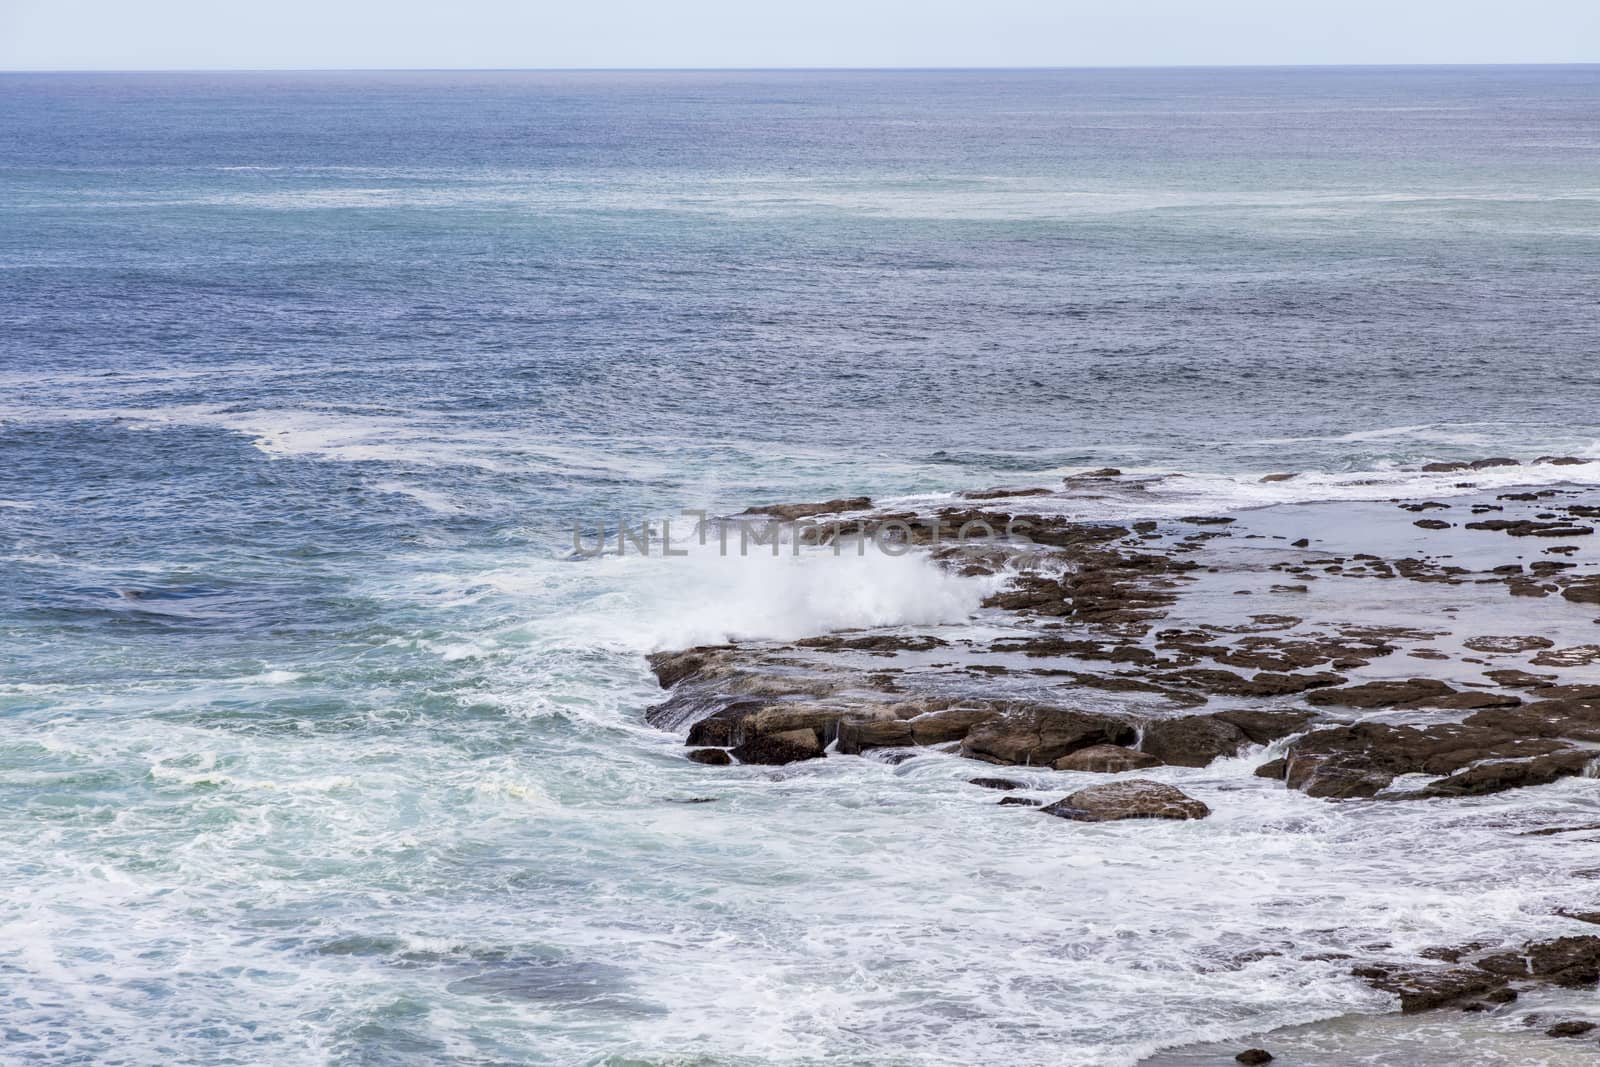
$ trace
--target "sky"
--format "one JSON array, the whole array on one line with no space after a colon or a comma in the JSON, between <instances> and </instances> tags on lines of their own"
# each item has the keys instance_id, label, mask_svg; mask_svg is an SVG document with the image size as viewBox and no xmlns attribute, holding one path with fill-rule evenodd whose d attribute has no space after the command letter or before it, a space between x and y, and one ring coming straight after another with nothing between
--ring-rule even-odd
<instances>
[{"instance_id":1,"label":"sky","mask_svg":"<svg viewBox=\"0 0 1600 1067\"><path fill-rule=\"evenodd\" d=\"M1284 64L1565 63L1600 61L1600 0L1143 0L0 0L0 70L398 68L1077 66Z\"/></svg>"}]
</instances>

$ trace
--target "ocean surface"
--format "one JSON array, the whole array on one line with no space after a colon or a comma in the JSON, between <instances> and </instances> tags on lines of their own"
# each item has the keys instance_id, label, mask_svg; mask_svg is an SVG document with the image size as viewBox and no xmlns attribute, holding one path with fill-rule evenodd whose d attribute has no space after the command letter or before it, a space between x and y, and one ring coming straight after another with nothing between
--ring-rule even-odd
<instances>
[{"instance_id":1,"label":"ocean surface","mask_svg":"<svg viewBox=\"0 0 1600 1067\"><path fill-rule=\"evenodd\" d=\"M1447 841L1397 805L1378 832L1325 803L1279 791L1275 820L1006 837L954 758L890 766L843 757L783 770L699 768L641 713L659 694L642 654L692 643L880 624L966 623L984 590L904 560L573 557L573 530L862 492L882 501L998 484L1049 484L1082 467L1176 472L1145 509L1161 515L1448 490L1451 480L1405 472L1427 460L1578 455L1591 465L1489 473L1487 485L1600 478L1600 67L949 72L0 74L0 1062L76 1064L1130 1064L1158 1049L1390 1007L1336 966L1279 959L1220 966L1257 943L1363 922L1432 945L1536 917L1539 885L1485 882L1466 817ZM1575 781L1475 809L1585 803Z\"/></svg>"}]
</instances>

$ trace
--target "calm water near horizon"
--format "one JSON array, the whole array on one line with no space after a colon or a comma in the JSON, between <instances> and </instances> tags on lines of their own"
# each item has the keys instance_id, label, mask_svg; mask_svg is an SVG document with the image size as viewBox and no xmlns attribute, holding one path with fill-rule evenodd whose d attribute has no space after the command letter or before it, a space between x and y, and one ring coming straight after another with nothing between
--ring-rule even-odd
<instances>
[{"instance_id":1,"label":"calm water near horizon","mask_svg":"<svg viewBox=\"0 0 1600 1067\"><path fill-rule=\"evenodd\" d=\"M1427 460L1577 455L1586 465L1488 476L1600 483L1600 66L954 71L0 74L0 1061L54 1063L1130 1063L1161 1048L1388 1007L1336 965L1303 961L1221 966L1276 938L1391 920L1419 944L1455 943L1534 914L1559 887L1484 883L1468 857L1428 849L1422 817L1395 808L1383 836L1298 793L1282 795L1271 827L1203 823L1126 836L1086 833L1070 851L996 837L963 767L841 759L750 775L694 766L641 713L659 694L642 653L696 643L861 625L967 623L982 590L930 581L922 561L571 559L572 525L864 493L880 500L1059 479L1088 466L1183 472L1151 497L1152 516L1449 491L1452 481L1408 472ZM1508 818L1529 805L1593 805L1570 783L1480 802ZM1084 516L1127 517L1086 498Z\"/></svg>"}]
</instances>

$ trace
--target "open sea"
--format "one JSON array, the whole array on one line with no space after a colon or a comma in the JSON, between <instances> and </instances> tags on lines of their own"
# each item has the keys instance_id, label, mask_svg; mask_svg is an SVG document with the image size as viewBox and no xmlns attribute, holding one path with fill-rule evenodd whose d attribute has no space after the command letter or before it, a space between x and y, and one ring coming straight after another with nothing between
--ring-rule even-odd
<instances>
[{"instance_id":1,"label":"open sea","mask_svg":"<svg viewBox=\"0 0 1600 1067\"><path fill-rule=\"evenodd\" d=\"M575 558L572 529L855 494L887 502L997 484L1050 484L1084 467L1182 473L1151 494L1151 516L1450 491L1451 479L1407 472L1428 460L1577 455L1588 465L1490 472L1478 481L1600 483L1600 66L969 71L0 74L0 1062L25 1064L1038 1064L1125 1067L1161 1049L1392 1007L1338 966L1281 957L1223 966L1254 946L1339 926L1434 945L1528 924L1549 910L1537 881L1487 876L1466 822L1443 840L1414 806L1358 822L1337 805L1279 790L1272 820L1007 836L954 758L891 766L843 757L783 770L698 767L641 713L659 696L646 651L885 623L971 625L982 583L933 578L924 560ZM1594 804L1591 779L1473 801L1477 814ZM1086 498L1085 517L1124 517Z\"/></svg>"}]
</instances>

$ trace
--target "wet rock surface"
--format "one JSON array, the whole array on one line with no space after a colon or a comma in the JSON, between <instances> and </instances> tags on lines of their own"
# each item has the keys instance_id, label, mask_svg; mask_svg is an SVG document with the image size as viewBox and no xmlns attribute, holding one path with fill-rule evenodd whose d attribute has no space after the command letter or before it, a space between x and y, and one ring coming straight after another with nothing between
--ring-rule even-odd
<instances>
[{"instance_id":1,"label":"wet rock surface","mask_svg":"<svg viewBox=\"0 0 1600 1067\"><path fill-rule=\"evenodd\" d=\"M1433 1009L1468 998L1485 994L1504 986L1509 979L1471 968L1430 968L1410 966L1370 965L1354 969L1352 973L1380 991L1396 995L1399 999L1402 1012L1409 1014Z\"/></svg>"},{"instance_id":2,"label":"wet rock surface","mask_svg":"<svg viewBox=\"0 0 1600 1067\"><path fill-rule=\"evenodd\" d=\"M972 626L895 627L812 634L792 641L742 641L658 652L648 660L665 694L645 718L687 740L689 759L714 767L731 761L803 775L850 758L880 769L891 792L906 760L965 761L955 782L1006 828L1027 824L1032 808L1073 823L1203 819L1215 812L1247 817L1263 791L1294 790L1356 818L1376 805L1411 804L1445 818L1495 793L1584 785L1600 750L1600 577L1590 556L1600 491L1563 487L1224 515L1076 522L1047 507L1134 481L1113 469L1069 476L1060 490L1020 487L978 491L925 508L875 509L863 497L751 510L829 523L840 514L864 536L884 535L925 552L944 572L987 584ZM1377 948L1351 952L1354 977L1396 997L1403 1010L1500 1011L1530 985L1587 989L1600 975L1600 938L1571 936L1507 943L1488 930L1480 943L1390 960ZM1582 848L1596 839L1582 818L1514 831ZM1575 900L1549 921L1570 929L1600 914L1596 900ZM1463 481L1499 462L1451 467ZM976 542L954 543L961 529L994 532ZM1028 768L1026 779L1005 777L1004 767ZM1029 530L1025 542L1005 534L1020 524Z\"/></svg>"},{"instance_id":3,"label":"wet rock surface","mask_svg":"<svg viewBox=\"0 0 1600 1067\"><path fill-rule=\"evenodd\" d=\"M1074 821L1101 822L1140 819L1186 820L1203 818L1210 814L1209 807L1172 786L1145 779L1134 779L1087 787L1040 809L1043 813Z\"/></svg>"},{"instance_id":4,"label":"wet rock surface","mask_svg":"<svg viewBox=\"0 0 1600 1067\"><path fill-rule=\"evenodd\" d=\"M981 609L1009 632L984 644L946 631L863 630L818 634L795 641L711 645L653 654L649 664L670 696L646 714L659 727L684 730L691 747L723 751L741 762L770 765L887 749L945 746L973 761L1109 775L1162 766L1199 768L1270 744L1282 747L1281 756L1263 762L1255 774L1326 799L1464 797L1542 784L1587 772L1589 746L1600 746L1600 678L1587 687L1566 673L1600 664L1600 643L1578 643L1535 632L1466 632L1455 638L1455 653L1428 644L1450 641L1453 619L1428 629L1350 613L1309 619L1302 604L1224 621L1222 612L1184 610L1217 573L1299 578L1298 582L1268 581L1255 595L1303 600L1302 590L1378 579L1457 589L1480 599L1501 594L1582 604L1600 585L1600 574L1570 561L1499 562L1493 540L1482 542L1471 566L1453 562L1454 553L1317 552L1310 539L1254 533L1235 516L1198 514L1162 521L1073 522L1057 514L986 505L873 511L867 498L841 498L812 504L770 505L750 512L785 519L848 515L862 537L892 528L899 540L924 547L946 569L1000 579ZM1397 502L1398 514L1492 513L1444 536L1486 538L1540 523L1570 524L1599 507L1574 490L1543 489L1474 500ZM1025 487L965 494L974 502L1054 500L1053 490ZM1239 537L1275 542L1247 566L1227 553ZM1110 469L1067 478L1064 494L1126 478ZM1439 664L1439 671L1399 675L1390 663ZM948 543L962 532L982 534L979 545ZM1394 780L1409 775L1431 778L1399 789Z\"/></svg>"},{"instance_id":5,"label":"wet rock surface","mask_svg":"<svg viewBox=\"0 0 1600 1067\"><path fill-rule=\"evenodd\" d=\"M1134 770L1141 770L1162 765L1162 760L1153 755L1117 745L1103 744L1079 750L1054 761L1052 767L1057 770L1071 770L1092 773L1118 773Z\"/></svg>"}]
</instances>

